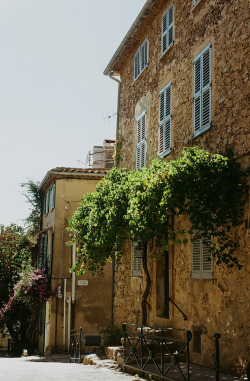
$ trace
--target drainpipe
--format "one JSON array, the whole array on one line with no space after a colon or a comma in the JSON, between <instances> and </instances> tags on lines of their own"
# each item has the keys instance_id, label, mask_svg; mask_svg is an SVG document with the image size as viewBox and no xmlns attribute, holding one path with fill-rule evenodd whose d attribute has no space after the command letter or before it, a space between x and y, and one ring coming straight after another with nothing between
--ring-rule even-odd
<instances>
[{"instance_id":1,"label":"drainpipe","mask_svg":"<svg viewBox=\"0 0 250 381\"><path fill-rule=\"evenodd\" d=\"M72 273L72 282L71 301L71 323L70 328L71 330L75 328L74 326L75 312L76 293L76 275L75 271L73 272ZM72 247L72 268L75 264L76 262L76 243L74 243Z\"/></svg>"},{"instance_id":2,"label":"drainpipe","mask_svg":"<svg viewBox=\"0 0 250 381\"><path fill-rule=\"evenodd\" d=\"M71 304L72 300L71 296L69 296L67 301L68 303L68 336L67 347L69 353L70 347L70 342L71 326Z\"/></svg>"},{"instance_id":3,"label":"drainpipe","mask_svg":"<svg viewBox=\"0 0 250 381\"><path fill-rule=\"evenodd\" d=\"M114 303L114 291L115 271L115 255L113 252L112 257L112 271L111 290L111 326L113 326L114 321L113 317ZM110 78L116 82L118 83L118 89L117 108L117 113L116 132L116 140L120 139L119 138L118 134L119 132L119 117L120 97L120 91L121 81L116 78L113 76L113 72L109 72L109 78ZM115 167L117 167L117 161L115 158Z\"/></svg>"},{"instance_id":4,"label":"drainpipe","mask_svg":"<svg viewBox=\"0 0 250 381\"><path fill-rule=\"evenodd\" d=\"M67 279L64 279L64 297L63 312L64 310L63 315L63 345L65 348L65 342L66 326L66 293Z\"/></svg>"}]
</instances>

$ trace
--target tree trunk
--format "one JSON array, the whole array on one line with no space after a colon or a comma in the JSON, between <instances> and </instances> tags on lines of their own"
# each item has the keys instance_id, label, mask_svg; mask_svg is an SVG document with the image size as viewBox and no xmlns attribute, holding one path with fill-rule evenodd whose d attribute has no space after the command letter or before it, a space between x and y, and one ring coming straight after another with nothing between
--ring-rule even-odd
<instances>
[{"instance_id":1,"label":"tree trunk","mask_svg":"<svg viewBox=\"0 0 250 381\"><path fill-rule=\"evenodd\" d=\"M143 269L146 276L146 287L143 294L141 303L142 311L142 325L147 325L148 311L148 298L151 286L151 278L148 270L147 263L147 242L144 246L143 251Z\"/></svg>"}]
</instances>

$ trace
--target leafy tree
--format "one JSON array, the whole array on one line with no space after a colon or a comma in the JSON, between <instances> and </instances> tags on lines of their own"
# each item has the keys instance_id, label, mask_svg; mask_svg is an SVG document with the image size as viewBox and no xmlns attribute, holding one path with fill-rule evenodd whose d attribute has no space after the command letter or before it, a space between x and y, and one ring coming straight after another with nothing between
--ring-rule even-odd
<instances>
[{"instance_id":1,"label":"leafy tree","mask_svg":"<svg viewBox=\"0 0 250 381\"><path fill-rule=\"evenodd\" d=\"M27 260L30 255L29 251L30 245L30 241L28 240L24 230L22 227L15 225L11 225L7 228L0 224L0 309L3 304L7 302L13 290L14 284L17 280L22 267L22 263Z\"/></svg>"},{"instance_id":2,"label":"leafy tree","mask_svg":"<svg viewBox=\"0 0 250 381\"><path fill-rule=\"evenodd\" d=\"M27 262L22 264L22 270L19 275L19 280L14 284L13 293L6 304L0 309L0 320L6 327L14 343L14 354L20 354L23 348L31 348L35 341L34 336L35 331L32 322L32 316L36 316L39 308L39 303L46 301L50 294L49 282L45 273L45 270L37 270L31 266L31 262L29 259Z\"/></svg>"},{"instance_id":3,"label":"leafy tree","mask_svg":"<svg viewBox=\"0 0 250 381\"><path fill-rule=\"evenodd\" d=\"M40 230L41 215L42 207L42 196L40 190L39 192L39 187L40 183L33 180L30 180L22 184L22 187L25 188L25 192L22 194L26 197L26 201L30 206L30 213L28 217L24 220L27 227L30 228L29 232L33 238L36 237Z\"/></svg>"},{"instance_id":4,"label":"leafy tree","mask_svg":"<svg viewBox=\"0 0 250 381\"><path fill-rule=\"evenodd\" d=\"M218 154L212 155L208 152L197 147L183 149L183 155L176 160L170 161L159 159L153 161L151 167L135 171L113 168L98 185L95 193L84 195L80 206L69 222L69 230L74 232L72 242L76 242L78 246L78 256L74 270L81 274L87 269L94 273L102 274L105 263L114 255L117 262L120 260L124 242L128 239L141 242L144 254L143 259L143 265L148 283L142 301L142 307L145 324L147 299L150 287L150 277L147 268L147 247L149 240L155 240L156 246L155 256L161 250L168 250L168 241L178 244L186 243L202 231L202 236L210 241L211 235L216 239L209 246L211 254L216 260L217 265L224 263L231 267L236 266L239 270L241 266L235 253L238 243L232 233L233 227L240 225L242 221L246 196L246 186L245 175L240 169L236 161L231 157L226 157ZM176 229L172 222L174 216L189 216L190 224L190 230Z\"/></svg>"}]
</instances>

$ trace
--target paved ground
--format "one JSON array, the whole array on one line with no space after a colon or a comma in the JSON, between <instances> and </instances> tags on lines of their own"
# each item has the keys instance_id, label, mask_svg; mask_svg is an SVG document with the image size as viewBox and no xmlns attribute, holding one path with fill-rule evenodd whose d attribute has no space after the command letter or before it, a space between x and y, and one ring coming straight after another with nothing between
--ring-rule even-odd
<instances>
[{"instance_id":1,"label":"paved ground","mask_svg":"<svg viewBox=\"0 0 250 381\"><path fill-rule=\"evenodd\" d=\"M0 356L0 381L52 381L56 380L65 381L69 380L78 381L138 381L143 379L123 373L114 369L111 360L101 360L93 362L99 365L98 366L69 363L69 357L64 355L56 355L48 358L41 358L37 356L33 356L18 358L10 358L6 356ZM213 371L209 369L203 368L197 365L191 364L191 381L215 381L215 375ZM241 381L237 378L223 374L220 374L220 381ZM176 371L175 371L168 375L174 380L180 380Z\"/></svg>"},{"instance_id":2,"label":"paved ground","mask_svg":"<svg viewBox=\"0 0 250 381\"><path fill-rule=\"evenodd\" d=\"M56 380L65 381L69 380L73 381L137 381L141 379L105 368L88 365L77 364L65 362L63 358L49 359L49 361L44 361L38 357L30 357L14 358L0 357L0 381L52 381Z\"/></svg>"}]
</instances>

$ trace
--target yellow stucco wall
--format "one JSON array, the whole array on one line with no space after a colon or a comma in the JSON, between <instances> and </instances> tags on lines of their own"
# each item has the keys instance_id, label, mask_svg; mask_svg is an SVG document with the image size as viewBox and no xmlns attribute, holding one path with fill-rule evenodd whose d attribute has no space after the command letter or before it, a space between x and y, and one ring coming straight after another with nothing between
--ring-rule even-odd
<instances>
[{"instance_id":1,"label":"yellow stucco wall","mask_svg":"<svg viewBox=\"0 0 250 381\"><path fill-rule=\"evenodd\" d=\"M69 272L72 262L71 247L66 245L70 238L70 232L65 231L68 226L68 219L71 218L78 206L82 195L86 193L94 192L99 180L90 178L84 179L61 178L56 180L56 191L55 208L47 216L43 217L43 228L53 226L54 241L53 246L53 262L51 282L52 293L61 286L62 290L62 299L52 295L46 305L45 334L45 354L49 354L52 351L63 351L68 348L68 314L69 308L68 299L72 294L72 276ZM82 327L83 331L82 346L84 351L85 335L98 335L101 329L106 328L111 319L111 266L107 265L104 274L104 278L92 277L87 271L84 276L78 277L76 274L76 300L75 305L72 305L72 312L71 316L74 320L71 324L71 328L77 328ZM66 297L67 301L65 310L66 314L65 323L65 347L63 338L64 330L64 292L65 278L66 280ZM88 280L88 286L78 286L78 280Z\"/></svg>"}]
</instances>

